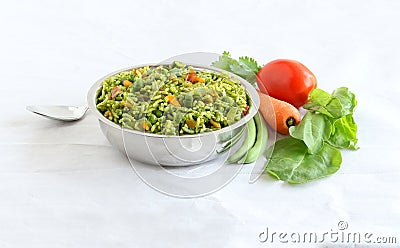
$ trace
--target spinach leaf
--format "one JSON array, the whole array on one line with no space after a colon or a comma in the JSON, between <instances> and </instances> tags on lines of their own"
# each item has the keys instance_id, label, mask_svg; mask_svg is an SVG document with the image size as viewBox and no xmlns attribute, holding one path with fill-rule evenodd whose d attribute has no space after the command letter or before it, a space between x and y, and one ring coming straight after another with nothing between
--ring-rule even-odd
<instances>
[{"instance_id":1,"label":"spinach leaf","mask_svg":"<svg viewBox=\"0 0 400 248\"><path fill-rule=\"evenodd\" d=\"M310 102L304 105L303 107L313 112L317 112L328 116L332 118L340 118L345 115L352 114L357 103L355 96L352 92L350 92L348 88L344 87L340 87L333 91L332 95L320 89L315 89L311 92L310 97Z\"/></svg>"},{"instance_id":2,"label":"spinach leaf","mask_svg":"<svg viewBox=\"0 0 400 248\"><path fill-rule=\"evenodd\" d=\"M328 140L328 143L336 147L340 148L344 148L348 149L355 150L359 148L357 145L358 140L356 136L357 130L357 125L355 122L352 114L350 114L342 117L333 121L332 128L332 133Z\"/></svg>"},{"instance_id":3,"label":"spinach leaf","mask_svg":"<svg viewBox=\"0 0 400 248\"><path fill-rule=\"evenodd\" d=\"M312 103L319 106L325 106L329 104L329 103L332 99L332 95L327 92L324 91L324 90L317 88L310 93L310 103Z\"/></svg>"},{"instance_id":4,"label":"spinach leaf","mask_svg":"<svg viewBox=\"0 0 400 248\"><path fill-rule=\"evenodd\" d=\"M290 135L296 139L303 140L307 147L309 153L313 154L319 151L323 146L323 142L329 138L331 134L332 125L329 120L328 121L324 115L308 112L303 118L301 122L296 126L292 126L289 130Z\"/></svg>"},{"instance_id":5,"label":"spinach leaf","mask_svg":"<svg viewBox=\"0 0 400 248\"><path fill-rule=\"evenodd\" d=\"M274 146L269 147L267 152L270 156L266 166L266 171L270 174L278 179L289 183L296 184L304 183L330 175L336 172L340 167L342 160L341 151L324 142L322 147L319 152L312 154L308 153L308 146L301 140L293 138L285 138L276 142Z\"/></svg>"},{"instance_id":6,"label":"spinach leaf","mask_svg":"<svg viewBox=\"0 0 400 248\"><path fill-rule=\"evenodd\" d=\"M341 108L341 115L338 117L346 116L344 115L352 114L354 111L355 106L357 105L357 101L355 97L354 93L350 92L348 88L346 87L340 87L333 91L332 96L339 101Z\"/></svg>"},{"instance_id":7,"label":"spinach leaf","mask_svg":"<svg viewBox=\"0 0 400 248\"><path fill-rule=\"evenodd\" d=\"M310 99L309 103L306 104L302 107L313 112L318 112L333 118L333 116L326 108L327 105L331 102L333 98L332 95L318 88L317 88L310 92Z\"/></svg>"},{"instance_id":8,"label":"spinach leaf","mask_svg":"<svg viewBox=\"0 0 400 248\"><path fill-rule=\"evenodd\" d=\"M320 89L314 89L310 95L310 102L302 107L313 113L318 113L326 116L326 119L331 123L330 136L324 138L325 141L338 148L343 148L355 150L358 149L357 142L358 140L356 136L357 130L357 126L354 120L353 115L354 109L357 105L357 101L354 94L345 87L339 87L330 94ZM317 136L305 138L292 130L294 135L290 134L294 137L303 140L309 148L309 152L314 153L319 146L312 142L311 141L315 140L319 141L321 135L317 132L307 132L308 136ZM304 118L300 123L299 126L307 126L308 121L317 126L321 126L322 125L315 122L317 121ZM329 126L326 122L325 127ZM307 123L302 123L304 121Z\"/></svg>"}]
</instances>

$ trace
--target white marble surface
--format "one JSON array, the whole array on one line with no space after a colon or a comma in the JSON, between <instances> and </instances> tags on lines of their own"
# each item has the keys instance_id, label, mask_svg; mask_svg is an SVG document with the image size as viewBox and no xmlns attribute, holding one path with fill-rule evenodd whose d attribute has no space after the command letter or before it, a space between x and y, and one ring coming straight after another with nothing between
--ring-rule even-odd
<instances>
[{"instance_id":1,"label":"white marble surface","mask_svg":"<svg viewBox=\"0 0 400 248\"><path fill-rule=\"evenodd\" d=\"M0 248L30 247L278 247L279 243L260 243L258 235L267 228L277 232L323 232L335 229L340 220L348 222L348 231L369 232L384 236L396 236L400 244L400 219L399 104L400 85L398 75L400 34L398 30L400 2L396 1L196 1L49 1L4 1L0 3L1 44L0 49L1 106L0 131ZM219 191L206 197L193 199L178 199L161 194L145 185L133 172L127 160L111 147L100 131L94 115L90 113L81 122L64 124L43 119L25 111L25 106L31 104L84 104L87 91L94 81L108 72L131 65L161 61L175 55L195 51L219 53L227 49L235 56L248 55L264 63L276 58L292 58L303 62L317 74L320 87L329 91L344 84L357 94L359 105L355 113L359 127L360 151L344 152L341 170L331 177L303 185L293 186L278 182L265 175L254 184L248 184L248 166L228 185ZM329 247L365 247L358 244L324 243ZM306 247L324 247L319 244L307 244Z\"/></svg>"}]
</instances>

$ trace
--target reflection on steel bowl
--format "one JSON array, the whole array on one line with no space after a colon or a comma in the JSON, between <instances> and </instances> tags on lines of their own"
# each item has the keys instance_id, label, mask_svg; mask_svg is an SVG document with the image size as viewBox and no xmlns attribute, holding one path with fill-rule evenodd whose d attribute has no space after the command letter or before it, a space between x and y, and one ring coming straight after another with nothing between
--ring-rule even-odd
<instances>
[{"instance_id":1,"label":"reflection on steel bowl","mask_svg":"<svg viewBox=\"0 0 400 248\"><path fill-rule=\"evenodd\" d=\"M120 70L105 76L97 81L88 92L88 102L89 106L99 119L100 127L110 143L126 154L132 159L151 164L178 166L197 164L211 160L217 157L221 147L243 128L247 122L256 114L259 106L259 99L254 87L244 80L234 75L212 67L191 64L186 66L180 62L174 62L170 64L137 66Z\"/></svg>"}]
</instances>

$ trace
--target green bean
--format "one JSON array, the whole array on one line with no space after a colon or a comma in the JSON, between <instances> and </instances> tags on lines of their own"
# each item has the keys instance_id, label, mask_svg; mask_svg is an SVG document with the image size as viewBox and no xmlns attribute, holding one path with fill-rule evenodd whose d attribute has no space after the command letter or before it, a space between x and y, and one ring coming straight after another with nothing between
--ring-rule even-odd
<instances>
[{"instance_id":1,"label":"green bean","mask_svg":"<svg viewBox=\"0 0 400 248\"><path fill-rule=\"evenodd\" d=\"M256 130L255 123L253 119L252 119L246 124L247 130L247 135L241 147L230 156L228 157L227 162L229 163L233 163L237 162L244 156L245 156L249 149L254 145L256 138Z\"/></svg>"},{"instance_id":2,"label":"green bean","mask_svg":"<svg viewBox=\"0 0 400 248\"><path fill-rule=\"evenodd\" d=\"M246 156L242 158L239 162L240 163L251 163L256 161L261 153L263 148L265 148L267 143L268 137L268 131L266 126L265 123L261 117L259 113L257 113L254 118L256 127L257 133L256 141L253 147L247 152Z\"/></svg>"},{"instance_id":3,"label":"green bean","mask_svg":"<svg viewBox=\"0 0 400 248\"><path fill-rule=\"evenodd\" d=\"M222 148L222 149L217 151L218 154L223 152L227 150L237 143L240 139L241 138L243 133L244 133L245 128L243 128L229 140L228 141Z\"/></svg>"},{"instance_id":4,"label":"green bean","mask_svg":"<svg viewBox=\"0 0 400 248\"><path fill-rule=\"evenodd\" d=\"M219 141L222 143L230 141L238 135L238 133L243 132L245 128L244 129L244 125L243 127L237 128L233 130L230 132L223 133L219 135Z\"/></svg>"}]
</instances>

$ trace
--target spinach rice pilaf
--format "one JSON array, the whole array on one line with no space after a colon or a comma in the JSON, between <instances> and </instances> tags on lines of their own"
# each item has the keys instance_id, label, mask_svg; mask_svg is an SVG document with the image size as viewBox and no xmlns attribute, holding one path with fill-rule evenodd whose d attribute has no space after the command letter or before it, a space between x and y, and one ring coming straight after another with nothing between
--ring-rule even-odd
<instances>
[{"instance_id":1,"label":"spinach rice pilaf","mask_svg":"<svg viewBox=\"0 0 400 248\"><path fill-rule=\"evenodd\" d=\"M124 127L157 134L174 135L181 135L196 134L220 129L236 122L249 112L250 101L244 88L239 81L227 74L211 71L197 70L180 62L176 61L169 65L163 65L151 67L147 66L122 72L105 79L97 93L96 104L98 110L108 119Z\"/></svg>"}]
</instances>

